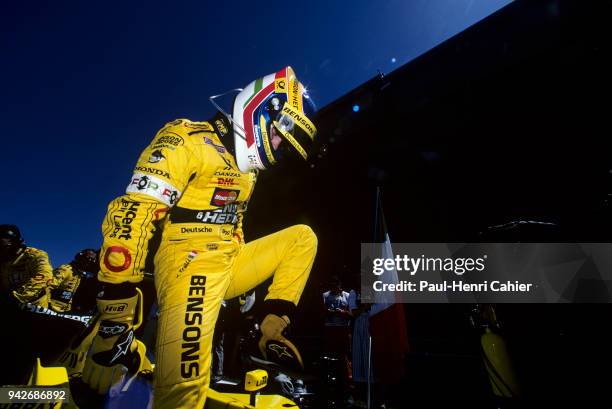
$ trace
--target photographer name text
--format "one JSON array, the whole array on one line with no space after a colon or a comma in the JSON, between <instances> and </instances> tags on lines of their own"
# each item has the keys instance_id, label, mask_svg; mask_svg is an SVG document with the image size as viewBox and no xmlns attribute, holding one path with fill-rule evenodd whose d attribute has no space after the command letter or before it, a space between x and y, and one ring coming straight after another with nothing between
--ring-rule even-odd
<instances>
[{"instance_id":1,"label":"photographer name text","mask_svg":"<svg viewBox=\"0 0 612 409\"><path fill-rule=\"evenodd\" d=\"M520 282L516 280L512 281L501 281L495 280L476 283L465 282L461 280L445 281L432 283L432 282L421 280L417 282L407 281L400 281L396 283L386 283L382 281L374 281L373 286L374 291L379 292L393 291L398 292L471 292L519 292L531 292L535 287L533 283Z\"/></svg>"}]
</instances>

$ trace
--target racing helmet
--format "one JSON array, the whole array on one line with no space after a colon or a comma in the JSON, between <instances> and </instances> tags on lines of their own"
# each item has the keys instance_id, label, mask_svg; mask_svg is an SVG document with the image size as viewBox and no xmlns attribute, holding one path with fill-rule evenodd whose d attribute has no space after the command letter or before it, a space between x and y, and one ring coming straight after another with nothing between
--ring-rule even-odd
<instances>
[{"instance_id":1,"label":"racing helmet","mask_svg":"<svg viewBox=\"0 0 612 409\"><path fill-rule=\"evenodd\" d=\"M275 73L267 75L252 82L235 97L232 117L234 128L236 159L238 166L243 173L253 169L265 170L269 168L284 156L296 156L307 161L317 130L312 121L316 108L305 87L298 80L292 68L288 66ZM275 135L281 138L282 143L274 145L273 140Z\"/></svg>"},{"instance_id":2,"label":"racing helmet","mask_svg":"<svg viewBox=\"0 0 612 409\"><path fill-rule=\"evenodd\" d=\"M0 227L0 261L9 261L18 255L20 249L25 248L25 243L19 229L16 225L6 224L2 224Z\"/></svg>"},{"instance_id":3,"label":"racing helmet","mask_svg":"<svg viewBox=\"0 0 612 409\"><path fill-rule=\"evenodd\" d=\"M71 264L80 271L84 272L93 273L97 273L99 269L98 250L89 248L80 251L75 255Z\"/></svg>"}]
</instances>

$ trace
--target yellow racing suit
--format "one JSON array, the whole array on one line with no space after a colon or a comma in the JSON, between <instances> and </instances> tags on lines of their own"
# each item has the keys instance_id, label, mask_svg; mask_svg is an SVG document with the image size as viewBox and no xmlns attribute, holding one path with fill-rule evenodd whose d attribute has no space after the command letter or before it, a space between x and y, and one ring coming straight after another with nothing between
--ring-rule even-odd
<instances>
[{"instance_id":1,"label":"yellow racing suit","mask_svg":"<svg viewBox=\"0 0 612 409\"><path fill-rule=\"evenodd\" d=\"M15 298L19 303L29 303L47 308L49 304L50 287L53 283L52 270L47 253L32 247L25 247L14 260L6 262L0 264L0 294L8 294Z\"/></svg>"},{"instance_id":2,"label":"yellow racing suit","mask_svg":"<svg viewBox=\"0 0 612 409\"><path fill-rule=\"evenodd\" d=\"M70 311L72 307L72 299L81 281L81 277L79 273L74 271L74 267L70 264L63 264L53 270L54 289L51 293L50 302L50 307L57 312L63 312Z\"/></svg>"},{"instance_id":3,"label":"yellow racing suit","mask_svg":"<svg viewBox=\"0 0 612 409\"><path fill-rule=\"evenodd\" d=\"M219 139L228 132L229 124L219 119L208 122L196 122L180 119L167 124L157 134L152 142L141 154L125 195L111 201L102 227L104 238L101 254L99 280L108 283L140 282L152 237L161 233L160 244L154 255L154 272L159 308L159 314L154 381L154 408L202 408L207 394L211 363L211 348L214 328L222 300L239 296L274 275L266 300L286 302L297 306L315 258L317 242L316 236L308 226L296 225L246 244L243 239L242 219L257 178L257 172L241 173L233 156Z\"/></svg>"}]
</instances>

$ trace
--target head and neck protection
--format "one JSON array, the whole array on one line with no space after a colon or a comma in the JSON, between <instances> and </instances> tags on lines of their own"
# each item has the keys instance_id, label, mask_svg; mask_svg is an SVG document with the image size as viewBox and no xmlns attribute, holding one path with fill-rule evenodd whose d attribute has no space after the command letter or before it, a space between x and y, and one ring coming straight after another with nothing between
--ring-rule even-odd
<instances>
[{"instance_id":1,"label":"head and neck protection","mask_svg":"<svg viewBox=\"0 0 612 409\"><path fill-rule=\"evenodd\" d=\"M18 227L14 225L4 224L0 226L0 262L11 261L16 258L25 247L25 243Z\"/></svg>"},{"instance_id":2,"label":"head and neck protection","mask_svg":"<svg viewBox=\"0 0 612 409\"><path fill-rule=\"evenodd\" d=\"M82 273L97 273L99 269L99 251L95 249L88 248L80 251L75 255L71 263L73 267L77 269Z\"/></svg>"},{"instance_id":3,"label":"head and neck protection","mask_svg":"<svg viewBox=\"0 0 612 409\"><path fill-rule=\"evenodd\" d=\"M236 162L243 173L254 169L261 170L269 169L284 156L294 156L307 161L317 131L313 121L316 108L305 87L298 80L292 68L288 66L275 73L267 75L252 82L239 92L234 101L232 121ZM276 138L280 138L280 145Z\"/></svg>"}]
</instances>

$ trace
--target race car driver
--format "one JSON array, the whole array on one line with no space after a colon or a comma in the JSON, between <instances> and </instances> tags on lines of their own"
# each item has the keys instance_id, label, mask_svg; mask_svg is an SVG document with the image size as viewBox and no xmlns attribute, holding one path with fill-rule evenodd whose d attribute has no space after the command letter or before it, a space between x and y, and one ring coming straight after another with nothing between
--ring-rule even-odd
<instances>
[{"instance_id":1,"label":"race car driver","mask_svg":"<svg viewBox=\"0 0 612 409\"><path fill-rule=\"evenodd\" d=\"M159 314L154 382L154 408L202 408L207 394L210 374L213 331L222 300L239 296L274 275L264 303L267 314L261 324L260 350L266 359L301 363L299 352L283 335L304 288L316 254L317 238L309 226L297 225L248 243L243 240L242 220L259 171L268 169L285 155L293 154L306 160L317 131L312 121L315 108L306 90L296 77L290 66L251 83L235 97L232 116L220 112L210 121L197 123L182 118L166 124L140 156L125 194L111 202L102 226L104 241L102 246L99 279L105 285L97 301L100 314L99 331L93 342L83 370L83 380L100 393L117 390L127 374L137 370L143 359L143 345L133 338L134 315L138 298L134 287L142 278L147 255L153 255ZM156 252L148 248L152 237L162 235Z\"/></svg>"},{"instance_id":2,"label":"race car driver","mask_svg":"<svg viewBox=\"0 0 612 409\"><path fill-rule=\"evenodd\" d=\"M50 287L53 283L52 270L47 253L32 247L27 247L17 226L3 223L0 227L0 294L18 303L28 303L46 308L49 304Z\"/></svg>"}]
</instances>

